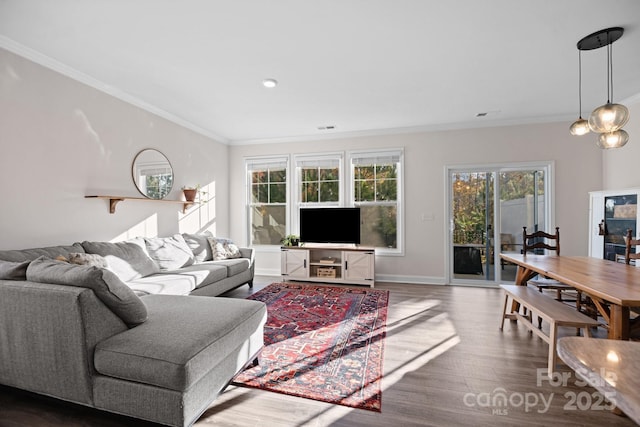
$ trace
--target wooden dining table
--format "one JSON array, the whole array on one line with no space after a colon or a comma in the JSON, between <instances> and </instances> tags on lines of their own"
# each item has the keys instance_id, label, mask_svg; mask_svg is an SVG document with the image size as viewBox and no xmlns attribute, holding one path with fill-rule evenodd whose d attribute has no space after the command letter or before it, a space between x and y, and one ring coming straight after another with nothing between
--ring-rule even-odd
<instances>
[{"instance_id":1,"label":"wooden dining table","mask_svg":"<svg viewBox=\"0 0 640 427\"><path fill-rule=\"evenodd\" d=\"M630 307L640 307L640 268L631 265L590 257L524 254L506 254L502 253L501 258L506 261L518 265L515 284L526 286L528 281L538 274L551 278L573 287L591 298L597 309L608 325L608 339L626 340L629 338L632 322L630 318Z\"/></svg>"}]
</instances>

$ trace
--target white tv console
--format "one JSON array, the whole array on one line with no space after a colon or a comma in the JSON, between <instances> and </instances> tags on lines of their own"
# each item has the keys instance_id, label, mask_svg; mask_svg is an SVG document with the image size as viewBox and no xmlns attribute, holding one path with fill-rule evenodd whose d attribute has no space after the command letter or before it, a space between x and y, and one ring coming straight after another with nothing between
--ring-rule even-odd
<instances>
[{"instance_id":1,"label":"white tv console","mask_svg":"<svg viewBox=\"0 0 640 427\"><path fill-rule=\"evenodd\" d=\"M375 252L373 247L324 245L306 245L302 246L281 246L281 272L283 281L303 281L345 284L359 284L374 287L375 277Z\"/></svg>"}]
</instances>

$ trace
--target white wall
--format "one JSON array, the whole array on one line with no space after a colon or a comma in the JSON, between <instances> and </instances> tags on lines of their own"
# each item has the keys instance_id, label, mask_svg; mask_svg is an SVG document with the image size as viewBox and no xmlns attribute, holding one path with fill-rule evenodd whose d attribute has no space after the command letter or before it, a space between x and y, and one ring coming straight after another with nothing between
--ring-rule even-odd
<instances>
[{"instance_id":1,"label":"white wall","mask_svg":"<svg viewBox=\"0 0 640 427\"><path fill-rule=\"evenodd\" d=\"M601 150L570 135L568 131L569 122L517 126L351 138L307 142L261 145L234 146L230 148L230 164L234 165L230 172L230 190L231 212L244 213L245 196L243 162L243 157L270 154L291 154L356 149L405 147L405 234L406 248L404 256L376 257L376 272L379 279L403 280L416 283L441 282L445 276L445 242L447 226L445 219L445 165L504 163L502 162L555 161L555 222L561 229L563 236L563 252L568 255L588 255L588 191L601 189L602 163ZM258 271L277 273L279 269L279 252L261 253L257 260ZM234 215L231 221L231 234L246 239L243 215ZM435 217L433 221L421 221L422 213Z\"/></svg>"},{"instance_id":2,"label":"white wall","mask_svg":"<svg viewBox=\"0 0 640 427\"><path fill-rule=\"evenodd\" d=\"M72 243L83 240L117 240L137 235L164 236L180 231L194 231L207 228L220 235L228 235L228 147L9 52L0 48L0 249L13 249ZM141 197L132 180L131 166L135 155L144 148L156 148L167 156L174 170L175 184L167 199L180 199L182 185L208 184L211 201L199 208L192 208L183 216L180 204L128 200L119 203L115 214L108 214L108 201L85 199L84 195L99 194Z\"/></svg>"},{"instance_id":3,"label":"white wall","mask_svg":"<svg viewBox=\"0 0 640 427\"><path fill-rule=\"evenodd\" d=\"M603 176L603 190L613 190L640 187L640 102L633 104L626 104L630 111L630 118L628 123L623 127L629 134L629 142L624 147L605 151L603 158L604 167ZM588 137L595 138L589 134L582 137L584 138Z\"/></svg>"}]
</instances>

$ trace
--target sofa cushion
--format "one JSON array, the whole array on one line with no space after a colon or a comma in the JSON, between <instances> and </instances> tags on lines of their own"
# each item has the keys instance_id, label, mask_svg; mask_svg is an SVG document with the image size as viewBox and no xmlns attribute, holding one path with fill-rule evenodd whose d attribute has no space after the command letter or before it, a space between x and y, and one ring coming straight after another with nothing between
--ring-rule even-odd
<instances>
[{"instance_id":1,"label":"sofa cushion","mask_svg":"<svg viewBox=\"0 0 640 427\"><path fill-rule=\"evenodd\" d=\"M42 257L33 261L28 265L26 274L27 280L36 282L89 288L93 290L97 297L129 326L137 325L145 321L147 317L146 307L127 285L121 282L113 272L93 266L72 264L48 259Z\"/></svg>"},{"instance_id":2,"label":"sofa cushion","mask_svg":"<svg viewBox=\"0 0 640 427\"><path fill-rule=\"evenodd\" d=\"M26 272L30 261L19 262L5 261L0 260L0 280L26 280Z\"/></svg>"},{"instance_id":3,"label":"sofa cushion","mask_svg":"<svg viewBox=\"0 0 640 427\"><path fill-rule=\"evenodd\" d=\"M159 276L168 274L175 275L175 274L192 278L196 288L208 285L214 282L222 280L228 277L228 270L225 266L210 262L196 264L173 271L161 272Z\"/></svg>"},{"instance_id":4,"label":"sofa cushion","mask_svg":"<svg viewBox=\"0 0 640 427\"><path fill-rule=\"evenodd\" d=\"M227 259L238 258L242 256L239 247L232 242L231 240L222 238L210 237L209 236L208 240L211 247L214 261L222 260Z\"/></svg>"},{"instance_id":5,"label":"sofa cushion","mask_svg":"<svg viewBox=\"0 0 640 427\"><path fill-rule=\"evenodd\" d=\"M208 261L213 259L211 247L208 240L208 237L213 237L209 231L204 231L206 232L195 234L183 233L182 235L185 240L187 244L191 249L194 255L196 264L198 262Z\"/></svg>"},{"instance_id":6,"label":"sofa cushion","mask_svg":"<svg viewBox=\"0 0 640 427\"><path fill-rule=\"evenodd\" d=\"M185 276L160 273L136 279L126 282L126 284L137 296L144 296L152 294L179 295L189 295L196 287L192 278Z\"/></svg>"},{"instance_id":7,"label":"sofa cushion","mask_svg":"<svg viewBox=\"0 0 640 427\"><path fill-rule=\"evenodd\" d=\"M84 252L82 245L78 243L74 243L73 245L63 246L56 246L40 248L17 250L4 250L0 251L0 260L19 262L26 261L31 261L42 256L49 258L56 258L58 255L67 258L69 253L74 252Z\"/></svg>"},{"instance_id":8,"label":"sofa cushion","mask_svg":"<svg viewBox=\"0 0 640 427\"><path fill-rule=\"evenodd\" d=\"M156 263L159 267L161 271L173 270L194 264L195 258L194 254L181 234L176 234L171 237L166 237L144 238L147 251L149 255Z\"/></svg>"},{"instance_id":9,"label":"sofa cushion","mask_svg":"<svg viewBox=\"0 0 640 427\"><path fill-rule=\"evenodd\" d=\"M216 261L207 262L206 265L209 266L217 266L226 268L227 272L226 274L228 278L229 277L242 273L250 268L250 260L246 258L236 258L232 259L228 259Z\"/></svg>"},{"instance_id":10,"label":"sofa cushion","mask_svg":"<svg viewBox=\"0 0 640 427\"><path fill-rule=\"evenodd\" d=\"M200 263L172 271L166 271L145 277L132 280L126 283L135 292L139 295L154 294L183 295L187 295L192 291L197 288L203 287L226 278L228 270L225 266L206 263L204 264Z\"/></svg>"},{"instance_id":11,"label":"sofa cushion","mask_svg":"<svg viewBox=\"0 0 640 427\"><path fill-rule=\"evenodd\" d=\"M105 242L90 242L86 241L82 242L82 246L87 253L102 255L107 261L110 270L114 272L121 280L125 282L159 272L160 270L157 264L151 259L146 251L145 243L143 238L137 238L117 243Z\"/></svg>"},{"instance_id":12,"label":"sofa cushion","mask_svg":"<svg viewBox=\"0 0 640 427\"><path fill-rule=\"evenodd\" d=\"M100 374L183 392L228 357L237 357L232 354L239 347L257 330L263 326L266 319L266 307L264 303L250 300L213 297L156 295L142 297L149 310L148 321L137 327L116 335L99 343L96 348L94 359L95 368Z\"/></svg>"}]
</instances>

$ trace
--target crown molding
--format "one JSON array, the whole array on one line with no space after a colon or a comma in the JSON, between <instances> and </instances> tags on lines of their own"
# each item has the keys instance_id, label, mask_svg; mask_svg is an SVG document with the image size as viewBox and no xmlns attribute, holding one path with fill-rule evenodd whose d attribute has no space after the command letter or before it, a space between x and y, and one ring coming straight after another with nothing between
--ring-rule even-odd
<instances>
[{"instance_id":1,"label":"crown molding","mask_svg":"<svg viewBox=\"0 0 640 427\"><path fill-rule=\"evenodd\" d=\"M229 140L208 130L202 128L190 122L164 110L148 103L116 87L111 86L80 71L64 64L57 60L19 43L5 36L0 35L0 47L26 59L45 67L127 103L165 119L175 124L221 143L228 145Z\"/></svg>"}]
</instances>

